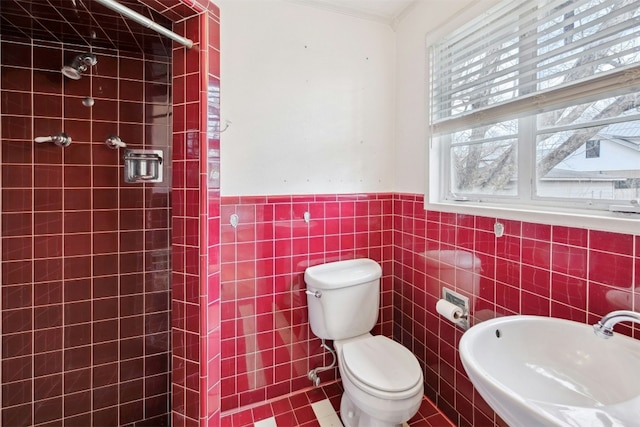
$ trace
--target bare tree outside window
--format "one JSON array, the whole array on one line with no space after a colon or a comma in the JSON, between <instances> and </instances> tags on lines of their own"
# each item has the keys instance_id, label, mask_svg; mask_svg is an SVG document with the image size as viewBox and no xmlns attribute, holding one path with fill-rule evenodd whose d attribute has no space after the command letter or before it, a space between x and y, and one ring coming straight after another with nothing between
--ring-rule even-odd
<instances>
[{"instance_id":1,"label":"bare tree outside window","mask_svg":"<svg viewBox=\"0 0 640 427\"><path fill-rule=\"evenodd\" d=\"M450 167L451 193L470 194L514 195L517 191L519 156L535 157L536 188L540 196L565 198L628 199L632 192L627 186L639 193L640 173L640 93L631 86L594 98L579 93L574 97L587 100L540 112L533 106L530 113L516 118L454 131L446 137ZM640 26L636 25L640 15L640 2L633 0L614 1L600 0L587 1L570 0L545 9L550 2L530 2L538 5L539 10L529 12L513 31L513 36L482 52L460 61L445 85L435 86L436 110L440 117L464 116L538 91L533 100L541 100L554 89L580 84L596 76L627 69L640 63ZM536 149L526 152L518 148L523 140ZM450 94L448 110L442 107Z\"/></svg>"}]
</instances>

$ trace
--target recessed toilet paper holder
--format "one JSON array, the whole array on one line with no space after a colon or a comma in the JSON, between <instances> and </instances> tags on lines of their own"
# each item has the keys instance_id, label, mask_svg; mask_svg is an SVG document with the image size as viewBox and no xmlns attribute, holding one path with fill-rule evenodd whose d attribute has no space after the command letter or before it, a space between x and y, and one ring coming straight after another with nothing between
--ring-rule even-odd
<instances>
[{"instance_id":1,"label":"recessed toilet paper holder","mask_svg":"<svg viewBox=\"0 0 640 427\"><path fill-rule=\"evenodd\" d=\"M163 178L163 150L138 150L126 149L123 156L124 162L124 179L126 183L148 182L162 182Z\"/></svg>"},{"instance_id":2,"label":"recessed toilet paper holder","mask_svg":"<svg viewBox=\"0 0 640 427\"><path fill-rule=\"evenodd\" d=\"M459 315L457 319L456 324L466 331L469 327L469 298L450 289L443 287L442 290L442 298L447 301L461 308L463 313Z\"/></svg>"}]
</instances>

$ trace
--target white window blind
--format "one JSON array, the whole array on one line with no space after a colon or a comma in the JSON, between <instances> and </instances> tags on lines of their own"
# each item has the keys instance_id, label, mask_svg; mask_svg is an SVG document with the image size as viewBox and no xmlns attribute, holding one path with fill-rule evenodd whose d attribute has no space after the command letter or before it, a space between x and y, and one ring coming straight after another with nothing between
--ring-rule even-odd
<instances>
[{"instance_id":1,"label":"white window blind","mask_svg":"<svg viewBox=\"0 0 640 427\"><path fill-rule=\"evenodd\" d=\"M550 0L544 1L512 0L503 2L490 11L442 39L431 48L431 119L432 133L436 135L552 110L610 96L640 91L640 0Z\"/></svg>"}]
</instances>

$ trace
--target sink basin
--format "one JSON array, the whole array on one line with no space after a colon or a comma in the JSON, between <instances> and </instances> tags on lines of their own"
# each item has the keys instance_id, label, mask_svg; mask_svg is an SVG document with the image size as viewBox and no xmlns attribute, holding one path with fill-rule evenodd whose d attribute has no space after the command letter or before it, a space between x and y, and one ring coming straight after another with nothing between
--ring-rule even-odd
<instances>
[{"instance_id":1,"label":"sink basin","mask_svg":"<svg viewBox=\"0 0 640 427\"><path fill-rule=\"evenodd\" d=\"M503 420L513 426L640 426L640 341L617 333L608 340L595 335L591 325L554 318L521 315L496 318L477 324L464 333L459 345L461 360L470 379L481 395Z\"/></svg>"}]
</instances>

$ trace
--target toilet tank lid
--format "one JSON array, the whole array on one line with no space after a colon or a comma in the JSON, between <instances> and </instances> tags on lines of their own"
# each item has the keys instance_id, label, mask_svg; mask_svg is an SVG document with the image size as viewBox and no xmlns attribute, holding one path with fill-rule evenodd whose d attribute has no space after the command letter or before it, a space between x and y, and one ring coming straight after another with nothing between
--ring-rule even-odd
<instances>
[{"instance_id":1,"label":"toilet tank lid","mask_svg":"<svg viewBox=\"0 0 640 427\"><path fill-rule=\"evenodd\" d=\"M381 278L382 270L378 263L370 259L363 258L322 264L307 268L304 275L305 281L311 287L319 289L335 289L352 286Z\"/></svg>"}]
</instances>

